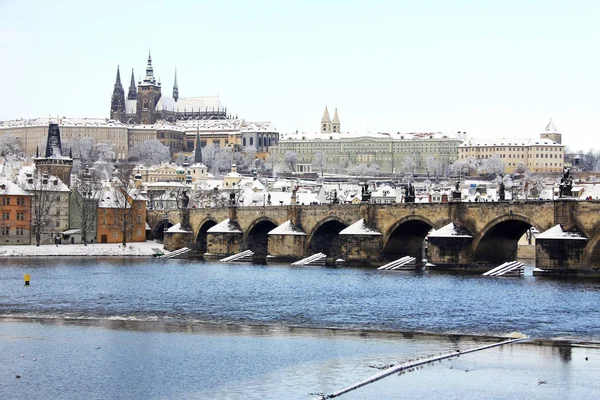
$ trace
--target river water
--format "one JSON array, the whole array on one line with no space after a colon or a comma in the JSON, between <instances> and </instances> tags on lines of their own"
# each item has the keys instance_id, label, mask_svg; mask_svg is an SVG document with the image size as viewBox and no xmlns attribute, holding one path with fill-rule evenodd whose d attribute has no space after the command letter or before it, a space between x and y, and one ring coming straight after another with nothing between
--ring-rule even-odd
<instances>
[{"instance_id":1,"label":"river water","mask_svg":"<svg viewBox=\"0 0 600 400\"><path fill-rule=\"evenodd\" d=\"M600 342L600 283L546 279L530 276L522 278L493 278L426 272L399 272L368 269L208 263L187 260L59 258L2 259L0 276L0 392L11 398L101 399L105 398L188 399L220 398L243 399L307 399L342 388L379 371L375 367L413 358L474 347L497 339L489 338L519 331L537 339L535 343L551 339L551 345L524 344L507 346L470 355L378 382L341 398L437 398L583 398L600 390L593 376L600 371L600 350L592 342ZM562 339L587 343L582 347L562 346ZM23 274L31 274L31 287L23 286Z\"/></svg>"}]
</instances>

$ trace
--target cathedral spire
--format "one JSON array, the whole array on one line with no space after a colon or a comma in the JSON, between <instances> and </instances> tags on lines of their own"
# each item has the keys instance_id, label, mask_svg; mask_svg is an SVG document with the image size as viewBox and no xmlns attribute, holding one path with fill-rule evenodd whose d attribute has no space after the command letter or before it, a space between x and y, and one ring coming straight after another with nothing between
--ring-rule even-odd
<instances>
[{"instance_id":1,"label":"cathedral spire","mask_svg":"<svg viewBox=\"0 0 600 400\"><path fill-rule=\"evenodd\" d=\"M146 69L146 75L144 79L144 83L150 83L154 84L156 81L153 74L153 69L151 55L150 51L149 49L148 61Z\"/></svg>"},{"instance_id":2,"label":"cathedral spire","mask_svg":"<svg viewBox=\"0 0 600 400\"><path fill-rule=\"evenodd\" d=\"M199 130L197 127L196 141L195 148L194 163L197 164L202 164L202 149L199 132Z\"/></svg>"},{"instance_id":3,"label":"cathedral spire","mask_svg":"<svg viewBox=\"0 0 600 400\"><path fill-rule=\"evenodd\" d=\"M115 119L120 120L124 117L125 111L125 98L120 76L120 70L118 65L116 79L111 100L111 119Z\"/></svg>"},{"instance_id":4,"label":"cathedral spire","mask_svg":"<svg viewBox=\"0 0 600 400\"><path fill-rule=\"evenodd\" d=\"M134 76L134 69L132 68L131 80L130 83L128 95L127 99L130 100L136 100L137 98L137 89Z\"/></svg>"},{"instance_id":5,"label":"cathedral spire","mask_svg":"<svg viewBox=\"0 0 600 400\"><path fill-rule=\"evenodd\" d=\"M173 91L173 98L177 103L179 96L177 79L177 72L175 68L175 73Z\"/></svg>"}]
</instances>

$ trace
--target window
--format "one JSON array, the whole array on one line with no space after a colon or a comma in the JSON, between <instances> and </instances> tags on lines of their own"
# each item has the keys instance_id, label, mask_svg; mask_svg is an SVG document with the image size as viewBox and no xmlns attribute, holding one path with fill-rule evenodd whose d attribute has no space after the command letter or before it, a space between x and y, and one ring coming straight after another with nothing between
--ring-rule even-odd
<instances>
[{"instance_id":1,"label":"window","mask_svg":"<svg viewBox=\"0 0 600 400\"><path fill-rule=\"evenodd\" d=\"M106 225L107 223L107 222L106 218L103 218L102 221L103 225Z\"/></svg>"},{"instance_id":2,"label":"window","mask_svg":"<svg viewBox=\"0 0 600 400\"><path fill-rule=\"evenodd\" d=\"M140 237L141 237L141 229L138 228L137 231L137 236Z\"/></svg>"},{"instance_id":3,"label":"window","mask_svg":"<svg viewBox=\"0 0 600 400\"><path fill-rule=\"evenodd\" d=\"M24 213L17 212L17 215L16 213L17 220L22 220L26 219L24 217Z\"/></svg>"},{"instance_id":4,"label":"window","mask_svg":"<svg viewBox=\"0 0 600 400\"><path fill-rule=\"evenodd\" d=\"M20 197L18 198L17 199L17 205L24 205L25 203L25 198Z\"/></svg>"},{"instance_id":5,"label":"window","mask_svg":"<svg viewBox=\"0 0 600 400\"><path fill-rule=\"evenodd\" d=\"M3 197L2 200L2 205L10 205L10 198L8 197Z\"/></svg>"},{"instance_id":6,"label":"window","mask_svg":"<svg viewBox=\"0 0 600 400\"><path fill-rule=\"evenodd\" d=\"M2 220L9 220L10 218L10 212L2 212Z\"/></svg>"},{"instance_id":7,"label":"window","mask_svg":"<svg viewBox=\"0 0 600 400\"><path fill-rule=\"evenodd\" d=\"M117 234L115 231L113 234L113 239L117 239Z\"/></svg>"},{"instance_id":8,"label":"window","mask_svg":"<svg viewBox=\"0 0 600 400\"><path fill-rule=\"evenodd\" d=\"M3 236L9 235L9 228L7 227L1 227L0 230L0 235L5 235Z\"/></svg>"},{"instance_id":9,"label":"window","mask_svg":"<svg viewBox=\"0 0 600 400\"><path fill-rule=\"evenodd\" d=\"M17 227L16 230L16 235L22 235L20 236L24 235L24 228L22 227Z\"/></svg>"}]
</instances>

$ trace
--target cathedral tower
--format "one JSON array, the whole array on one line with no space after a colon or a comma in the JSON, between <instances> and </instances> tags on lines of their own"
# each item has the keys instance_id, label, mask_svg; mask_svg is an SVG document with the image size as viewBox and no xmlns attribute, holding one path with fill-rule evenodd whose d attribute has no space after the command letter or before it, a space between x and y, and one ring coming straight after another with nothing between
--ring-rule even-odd
<instances>
[{"instance_id":1,"label":"cathedral tower","mask_svg":"<svg viewBox=\"0 0 600 400\"><path fill-rule=\"evenodd\" d=\"M332 132L335 133L340 133L341 131L341 126L338 114L337 107L335 109L334 116L332 122Z\"/></svg>"},{"instance_id":2,"label":"cathedral tower","mask_svg":"<svg viewBox=\"0 0 600 400\"><path fill-rule=\"evenodd\" d=\"M137 100L137 90L134 77L134 71L132 67L132 71L130 84L128 93L127 100Z\"/></svg>"},{"instance_id":3,"label":"cathedral tower","mask_svg":"<svg viewBox=\"0 0 600 400\"><path fill-rule=\"evenodd\" d=\"M332 131L332 125L327 106L326 106L321 122L321 133L331 133Z\"/></svg>"},{"instance_id":4,"label":"cathedral tower","mask_svg":"<svg viewBox=\"0 0 600 400\"><path fill-rule=\"evenodd\" d=\"M124 90L121 83L120 72L118 66L117 71L116 79L111 100L111 107L110 118L112 119L121 121L124 120L125 114L125 101Z\"/></svg>"},{"instance_id":5,"label":"cathedral tower","mask_svg":"<svg viewBox=\"0 0 600 400\"><path fill-rule=\"evenodd\" d=\"M552 119L550 119L550 121L547 125L544 131L540 134L540 138L546 138L551 140L558 144L561 144L562 140L562 134L559 132L554 124Z\"/></svg>"},{"instance_id":6,"label":"cathedral tower","mask_svg":"<svg viewBox=\"0 0 600 400\"><path fill-rule=\"evenodd\" d=\"M152 60L149 52L148 63L146 69L146 74L143 80L138 84L137 103L137 111L138 123L145 124L153 124L156 119L156 106L161 96L161 87L160 82L157 82L153 74Z\"/></svg>"},{"instance_id":7,"label":"cathedral tower","mask_svg":"<svg viewBox=\"0 0 600 400\"><path fill-rule=\"evenodd\" d=\"M175 70L174 84L173 89L173 98L177 103L179 96L177 80L177 71Z\"/></svg>"}]
</instances>

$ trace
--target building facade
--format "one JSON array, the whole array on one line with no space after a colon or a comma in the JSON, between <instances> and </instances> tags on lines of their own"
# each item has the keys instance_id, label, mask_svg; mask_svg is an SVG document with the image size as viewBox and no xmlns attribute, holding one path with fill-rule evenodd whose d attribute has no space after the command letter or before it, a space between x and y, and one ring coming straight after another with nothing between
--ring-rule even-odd
<instances>
[{"instance_id":1,"label":"building facade","mask_svg":"<svg viewBox=\"0 0 600 400\"><path fill-rule=\"evenodd\" d=\"M0 178L0 244L5 245L26 245L31 244L31 199L29 193L16 184L5 178Z\"/></svg>"},{"instance_id":2,"label":"building facade","mask_svg":"<svg viewBox=\"0 0 600 400\"><path fill-rule=\"evenodd\" d=\"M458 148L458 157L461 161L472 157L477 160L485 160L497 154L504 164L504 173L510 173L521 172L526 169L536 173L562 173L564 169L564 150L565 146L560 143L562 136L556 129L551 120L547 127L540 135L540 139L525 138L475 139L467 139ZM557 143L554 139L560 140Z\"/></svg>"}]
</instances>

